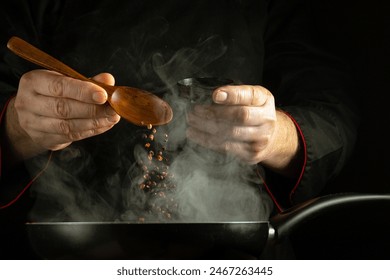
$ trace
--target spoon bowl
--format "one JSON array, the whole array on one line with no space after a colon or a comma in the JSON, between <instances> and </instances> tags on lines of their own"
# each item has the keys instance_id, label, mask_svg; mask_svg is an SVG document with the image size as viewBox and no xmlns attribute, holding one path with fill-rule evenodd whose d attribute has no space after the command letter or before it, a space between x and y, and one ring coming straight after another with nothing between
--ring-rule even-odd
<instances>
[{"instance_id":1,"label":"spoon bowl","mask_svg":"<svg viewBox=\"0 0 390 280\"><path fill-rule=\"evenodd\" d=\"M108 101L112 108L122 117L133 124L141 126L155 125L161 125L169 123L172 119L173 113L169 104L157 96L147 91L133 87L123 86L112 86L95 81L84 76L65 64L20 38L13 36L8 42L7 47L15 54L31 62L47 69L52 70L75 79L91 82L104 88L108 95Z\"/></svg>"}]
</instances>

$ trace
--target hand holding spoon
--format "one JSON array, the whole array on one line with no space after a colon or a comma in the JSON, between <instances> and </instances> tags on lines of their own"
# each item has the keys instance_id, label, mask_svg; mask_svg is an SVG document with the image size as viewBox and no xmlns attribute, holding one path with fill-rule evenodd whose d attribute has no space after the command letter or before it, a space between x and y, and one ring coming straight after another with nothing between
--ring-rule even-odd
<instances>
[{"instance_id":1,"label":"hand holding spoon","mask_svg":"<svg viewBox=\"0 0 390 280\"><path fill-rule=\"evenodd\" d=\"M7 47L15 54L31 62L47 69L52 70L72 78L90 82L98 85L104 89L108 95L108 101L112 108L122 117L133 124L142 126L155 125L162 125L171 121L173 116L172 110L168 103L151 93L137 88L122 86L113 86L97 82L82 75L73 69L46 53L23 40L17 37L12 37L8 42Z\"/></svg>"}]
</instances>

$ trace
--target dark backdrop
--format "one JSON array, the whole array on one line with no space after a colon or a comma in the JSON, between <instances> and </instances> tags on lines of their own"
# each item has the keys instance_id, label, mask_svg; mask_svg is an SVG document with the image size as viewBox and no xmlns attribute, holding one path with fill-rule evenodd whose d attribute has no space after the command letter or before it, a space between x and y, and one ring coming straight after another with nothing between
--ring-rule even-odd
<instances>
[{"instance_id":1,"label":"dark backdrop","mask_svg":"<svg viewBox=\"0 0 390 280\"><path fill-rule=\"evenodd\" d=\"M316 27L324 45L332 51L337 52L350 62L356 86L355 96L360 101L361 115L361 124L359 128L357 142L354 154L340 175L324 190L324 194L346 192L371 193L390 193L390 147L389 143L390 113L389 99L390 91L390 0L374 0L370 1L356 0L306 0L312 5L313 13L316 19ZM322 209L318 216L309 218L288 236L296 259L389 259L390 242L389 237L390 222L386 214L390 209L388 201L381 202L367 200L353 206L344 204L332 208Z\"/></svg>"},{"instance_id":2,"label":"dark backdrop","mask_svg":"<svg viewBox=\"0 0 390 280\"><path fill-rule=\"evenodd\" d=\"M350 61L357 86L356 96L360 99L361 111L361 124L357 144L354 155L342 173L324 192L332 192L354 191L363 192L390 192L390 174L388 134L390 119L389 115L390 109L389 105L390 86L390 2L383 0L364 1L360 0L311 0L312 10L316 15L316 24L324 45L331 50L339 53Z\"/></svg>"}]
</instances>

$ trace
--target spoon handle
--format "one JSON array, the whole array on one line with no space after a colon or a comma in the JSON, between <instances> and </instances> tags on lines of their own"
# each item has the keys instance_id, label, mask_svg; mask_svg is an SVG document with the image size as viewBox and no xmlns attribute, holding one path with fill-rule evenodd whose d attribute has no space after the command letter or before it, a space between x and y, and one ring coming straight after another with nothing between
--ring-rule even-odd
<instances>
[{"instance_id":1,"label":"spoon handle","mask_svg":"<svg viewBox=\"0 0 390 280\"><path fill-rule=\"evenodd\" d=\"M8 41L7 46L10 50L19 56L33 63L43 67L49 70L52 70L73 78L87 81L91 80L82 75L70 67L48 54L37 48L25 41L20 38L14 36Z\"/></svg>"},{"instance_id":2,"label":"spoon handle","mask_svg":"<svg viewBox=\"0 0 390 280\"><path fill-rule=\"evenodd\" d=\"M29 61L46 69L55 71L64 75L72 78L77 79L84 81L88 81L98 85L106 90L106 91L110 96L114 90L112 86L101 83L88 78L81 74L62 62L18 37L14 36L10 38L7 44L8 49L9 49L17 55Z\"/></svg>"},{"instance_id":3,"label":"spoon handle","mask_svg":"<svg viewBox=\"0 0 390 280\"><path fill-rule=\"evenodd\" d=\"M163 100L149 92L136 88L122 86L122 87L109 85L95 81L84 76L62 62L25 41L15 36L9 39L7 46L11 51L22 58L46 69L55 71L69 77L76 79L93 83L105 89L108 95L108 102L116 112L130 122L139 125L149 124L156 125L165 124L172 120L172 108Z\"/></svg>"}]
</instances>

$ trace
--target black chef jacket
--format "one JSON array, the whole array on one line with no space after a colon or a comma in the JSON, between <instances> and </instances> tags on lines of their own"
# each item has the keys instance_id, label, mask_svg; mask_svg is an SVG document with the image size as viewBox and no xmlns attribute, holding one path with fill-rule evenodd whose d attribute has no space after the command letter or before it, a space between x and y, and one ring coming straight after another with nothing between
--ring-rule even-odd
<instances>
[{"instance_id":1,"label":"black chef jacket","mask_svg":"<svg viewBox=\"0 0 390 280\"><path fill-rule=\"evenodd\" d=\"M264 204L268 205L270 196L279 211L318 195L327 183L338 174L351 154L355 140L358 120L348 76L342 63L317 45L320 34L316 33L306 1L301 0L287 1L272 0L164 1L15 1L3 3L0 15L0 96L3 115L9 99L15 95L21 75L38 67L21 59L7 50L6 43L11 36L19 36L56 57L85 75L91 77L102 72L109 72L114 75L117 84L143 88L171 101L176 82L183 78L197 76L208 76L229 78L240 84L262 85L270 90L275 97L276 106L287 113L295 123L300 135L305 158L300 176L293 180L283 178L257 165L260 181L254 181ZM123 187L132 184L129 171L135 159L134 147L141 142L145 129L122 120L117 126L102 135L76 142L66 149L26 161L15 173L2 171L0 188L2 215L8 219L30 219L28 213L31 207L38 209L35 217L40 217L44 211L49 212L50 219L61 218L66 206L63 202L57 205L55 193L49 190L60 183L63 197L75 196L69 193L74 189L85 191L108 204L122 206ZM93 208L95 202L76 195L77 201L68 203L83 204ZM118 218L115 213L108 209L102 219ZM59 212L49 211L49 200ZM160 130L169 132L172 127L168 125ZM179 123L184 121L175 119L172 123Z\"/></svg>"}]
</instances>

